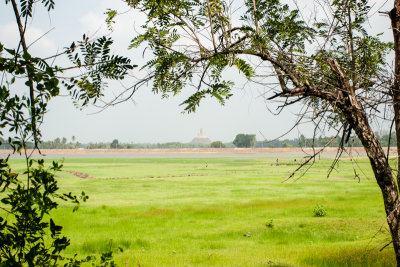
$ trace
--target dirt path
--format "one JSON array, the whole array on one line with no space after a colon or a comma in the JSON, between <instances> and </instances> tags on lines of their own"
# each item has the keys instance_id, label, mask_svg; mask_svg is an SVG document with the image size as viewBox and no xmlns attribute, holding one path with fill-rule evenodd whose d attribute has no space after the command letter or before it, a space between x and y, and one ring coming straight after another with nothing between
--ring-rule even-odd
<instances>
[{"instance_id":1,"label":"dirt path","mask_svg":"<svg viewBox=\"0 0 400 267\"><path fill-rule=\"evenodd\" d=\"M88 174L80 172L72 171L67 171L69 170L65 171L79 178L88 179L96 179Z\"/></svg>"}]
</instances>

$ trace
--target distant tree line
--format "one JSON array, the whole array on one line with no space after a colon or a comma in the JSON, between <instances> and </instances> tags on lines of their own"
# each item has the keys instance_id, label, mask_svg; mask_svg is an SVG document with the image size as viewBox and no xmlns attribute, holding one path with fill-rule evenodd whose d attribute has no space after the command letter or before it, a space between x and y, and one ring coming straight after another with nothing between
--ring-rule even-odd
<instances>
[{"instance_id":1,"label":"distant tree line","mask_svg":"<svg viewBox=\"0 0 400 267\"><path fill-rule=\"evenodd\" d=\"M75 149L79 148L90 149L169 149L192 148L229 148L242 147L269 148L312 147L310 146L320 147L324 146L327 142L331 141L329 147L337 147L341 141L341 137L330 137L306 138L303 134L298 138L291 139L275 140L256 141L255 135L247 134L238 134L233 142L229 142L225 143L221 141L215 141L208 145L202 144L184 143L178 142L156 143L122 143L115 139L111 142L101 142L79 143L74 136L69 140L64 137L41 142L41 149ZM383 147L387 147L389 140L389 133L376 133ZM360 140L353 135L346 146L362 147ZM11 149L11 147L8 143L8 141L0 137L0 149ZM396 144L397 140L395 134L392 134L390 140L391 144ZM29 142L26 144L28 148L33 148L33 143Z\"/></svg>"},{"instance_id":2,"label":"distant tree line","mask_svg":"<svg viewBox=\"0 0 400 267\"><path fill-rule=\"evenodd\" d=\"M55 140L45 141L41 141L40 144L40 148L43 149L65 149L84 148L86 144L82 144L77 141L76 140L74 136L73 136L71 140L69 142L66 137L58 138L53 139ZM1 145L0 144L0 149L11 149L11 146L9 145L9 141L0 137L0 141ZM31 142L26 142L26 144L27 148L32 149L35 145Z\"/></svg>"},{"instance_id":3,"label":"distant tree line","mask_svg":"<svg viewBox=\"0 0 400 267\"><path fill-rule=\"evenodd\" d=\"M341 136L330 137L306 138L302 134L299 138L291 139L277 140L273 140L257 141L256 146L257 148L264 147L278 148L293 147L312 147L310 146L318 147L322 147L329 142L331 143L327 147L337 147L341 142ZM389 142L389 133L376 133L377 136L383 147L387 147ZM361 141L355 136L352 136L346 146L362 147ZM395 146L397 139L395 133L392 133L390 140L391 145Z\"/></svg>"},{"instance_id":4,"label":"distant tree line","mask_svg":"<svg viewBox=\"0 0 400 267\"><path fill-rule=\"evenodd\" d=\"M211 146L209 145L198 144L188 143L175 142L159 143L121 143L116 139L112 141L114 142L109 143L105 142L91 143L85 145L85 148L90 149L109 149L107 148L116 149L170 149L191 148L208 148Z\"/></svg>"}]
</instances>

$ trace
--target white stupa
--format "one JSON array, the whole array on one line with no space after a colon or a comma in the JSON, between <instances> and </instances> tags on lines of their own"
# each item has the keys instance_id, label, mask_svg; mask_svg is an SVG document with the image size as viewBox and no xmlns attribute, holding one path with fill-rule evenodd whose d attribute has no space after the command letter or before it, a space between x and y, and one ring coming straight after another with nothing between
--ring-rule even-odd
<instances>
[{"instance_id":1,"label":"white stupa","mask_svg":"<svg viewBox=\"0 0 400 267\"><path fill-rule=\"evenodd\" d=\"M197 144L204 144L206 145L211 144L211 140L204 134L202 129L200 129L200 131L198 135L192 140L192 143Z\"/></svg>"}]
</instances>

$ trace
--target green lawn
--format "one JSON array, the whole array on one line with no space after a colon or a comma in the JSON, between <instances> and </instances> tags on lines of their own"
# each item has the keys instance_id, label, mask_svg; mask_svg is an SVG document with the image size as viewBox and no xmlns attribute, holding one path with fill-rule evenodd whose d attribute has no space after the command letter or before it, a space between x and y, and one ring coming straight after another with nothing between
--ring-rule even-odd
<instances>
[{"instance_id":1,"label":"green lawn","mask_svg":"<svg viewBox=\"0 0 400 267\"><path fill-rule=\"evenodd\" d=\"M342 160L330 178L325 177L332 160L320 160L298 181L282 182L297 166L293 159L280 159L281 166L274 166L274 159L206 158L182 158L140 159L65 159L63 172L58 173L61 191L78 193L83 190L90 196L89 201L73 214L71 206L63 204L53 213L56 222L64 226L64 232L72 241L66 253L84 255L101 253L111 245L115 250L115 261L122 266L202 266L395 266L395 259L391 246L379 251L390 239L385 217L381 195L366 159L359 159L355 165L360 175L360 182L354 178L353 165L348 159ZM315 217L313 211L317 204L324 205L327 213L325 217ZM73 171L89 174L93 179L79 178L65 171ZM23 160L11 160L22 172ZM118 247L123 248L123 252L116 251Z\"/></svg>"}]
</instances>

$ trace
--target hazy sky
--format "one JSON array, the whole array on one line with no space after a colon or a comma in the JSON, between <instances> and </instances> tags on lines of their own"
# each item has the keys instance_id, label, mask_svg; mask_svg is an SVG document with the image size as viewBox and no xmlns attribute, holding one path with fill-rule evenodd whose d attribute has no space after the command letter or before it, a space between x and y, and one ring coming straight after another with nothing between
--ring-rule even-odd
<instances>
[{"instance_id":1,"label":"hazy sky","mask_svg":"<svg viewBox=\"0 0 400 267\"><path fill-rule=\"evenodd\" d=\"M206 99L195 114L182 114L183 107L178 105L184 100L184 96L172 97L168 99L161 99L161 95L154 95L149 87L142 87L135 95L131 101L107 109L99 113L92 114L99 110L93 107L82 110L76 109L68 96L61 96L52 100L49 105L49 112L46 116L42 131L45 140L53 139L57 137L67 137L69 141L73 135L79 142L100 141L110 141L116 138L121 142L150 143L175 141L190 142L202 127L204 132L211 140L232 141L237 133L257 134L257 139L262 140L264 136L269 139L276 138L289 129L296 119L295 114L300 110L298 105L278 116L274 116L267 110L266 105L262 96L263 88L252 86L241 87L243 81L239 80L237 86L234 90L234 95L223 107L213 99ZM35 55L48 56L68 45L73 41L81 39L82 34L99 35L106 32L104 11L108 8L118 9L123 11L128 9L120 0L57 0L55 10L50 15L40 9L35 10L34 21L29 25L28 44L50 30L51 31L31 46L31 53ZM119 18L112 36L115 40L114 51L130 57L134 63L143 63L141 52L127 51L130 39L134 34L134 29L143 23L144 18L133 11ZM6 47L15 46L18 34L10 4L5 6L4 1L0 6L0 42L4 43ZM389 18L376 14L371 21L371 31L385 33L386 38L390 38L390 31ZM300 131L309 137L312 129L311 125L305 125L301 129L292 131L287 137L297 137ZM123 87L118 83L112 83L107 91L108 96L115 94ZM375 11L387 1L379 0L376 6ZM129 86L134 81L128 80L123 82L123 86ZM380 10L388 11L392 1ZM65 62L57 61L56 64L64 64Z\"/></svg>"}]
</instances>

